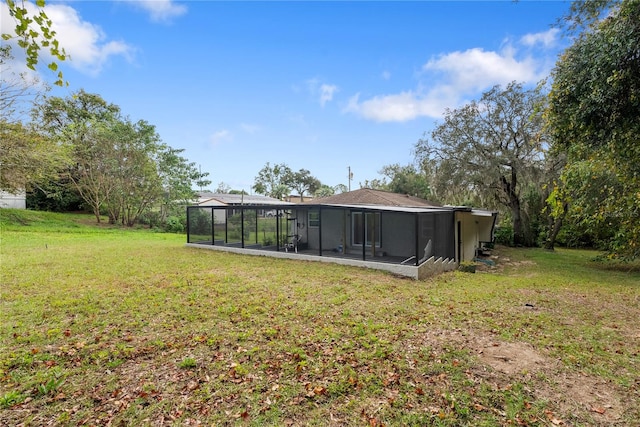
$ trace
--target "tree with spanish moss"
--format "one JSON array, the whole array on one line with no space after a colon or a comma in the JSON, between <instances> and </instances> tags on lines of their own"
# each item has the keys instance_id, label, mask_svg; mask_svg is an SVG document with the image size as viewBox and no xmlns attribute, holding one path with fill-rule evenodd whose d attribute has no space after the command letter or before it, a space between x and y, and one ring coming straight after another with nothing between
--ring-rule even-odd
<instances>
[{"instance_id":1,"label":"tree with spanish moss","mask_svg":"<svg viewBox=\"0 0 640 427\"><path fill-rule=\"evenodd\" d=\"M447 187L463 194L474 194L487 206L496 205L505 207L510 216L513 229L513 244L531 246L537 242L530 226L531 212L527 207L530 199L540 198L535 194L544 176L545 164L545 147L548 142L541 110L546 98L539 88L525 89L521 83L512 82L505 87L495 86L483 94L479 100L471 102L457 109L445 111L444 120L432 131L430 136L419 140L415 146L417 163L429 165L434 169L432 185L437 189Z\"/></svg>"}]
</instances>

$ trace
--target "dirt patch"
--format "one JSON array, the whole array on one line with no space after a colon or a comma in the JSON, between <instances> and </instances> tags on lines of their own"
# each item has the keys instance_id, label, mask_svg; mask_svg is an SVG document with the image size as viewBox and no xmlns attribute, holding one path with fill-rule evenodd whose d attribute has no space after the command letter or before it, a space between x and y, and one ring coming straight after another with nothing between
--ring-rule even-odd
<instances>
[{"instance_id":1,"label":"dirt patch","mask_svg":"<svg viewBox=\"0 0 640 427\"><path fill-rule=\"evenodd\" d=\"M615 425L621 419L624 409L621 392L616 385L595 377L567 370L561 362L542 353L529 344L522 342L507 342L490 333L465 330L452 330L450 331L431 331L427 337L430 345L441 344L460 346L477 355L480 364L477 368L483 377L497 384L506 383L516 380L528 382L534 386L532 392L537 398L548 402L558 413L573 418L561 421L565 425L572 425L574 421L579 424L586 422L590 425Z\"/></svg>"},{"instance_id":2,"label":"dirt patch","mask_svg":"<svg viewBox=\"0 0 640 427\"><path fill-rule=\"evenodd\" d=\"M488 344L483 344L483 348L479 349L479 356L481 361L487 364L496 370L511 375L531 373L536 372L544 368L548 364L546 359L540 355L530 346L524 343L492 342Z\"/></svg>"},{"instance_id":3,"label":"dirt patch","mask_svg":"<svg viewBox=\"0 0 640 427\"><path fill-rule=\"evenodd\" d=\"M535 262L527 260L520 261L516 261L504 256L496 255L491 255L476 259L476 272L503 272L507 267L512 268L529 267L535 265Z\"/></svg>"},{"instance_id":4,"label":"dirt patch","mask_svg":"<svg viewBox=\"0 0 640 427\"><path fill-rule=\"evenodd\" d=\"M562 413L571 415L582 421L587 417L591 425L615 425L621 419L623 412L623 403L617 388L614 384L590 376L572 372L552 371L553 377L537 383L536 395L553 403Z\"/></svg>"}]
</instances>

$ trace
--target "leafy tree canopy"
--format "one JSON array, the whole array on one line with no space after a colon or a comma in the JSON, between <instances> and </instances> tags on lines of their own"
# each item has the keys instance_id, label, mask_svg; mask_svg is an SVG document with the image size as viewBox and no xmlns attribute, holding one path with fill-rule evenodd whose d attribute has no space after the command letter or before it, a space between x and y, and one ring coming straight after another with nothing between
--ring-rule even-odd
<instances>
[{"instance_id":1,"label":"leafy tree canopy","mask_svg":"<svg viewBox=\"0 0 640 427\"><path fill-rule=\"evenodd\" d=\"M254 181L253 189L256 193L280 199L284 197L288 191L287 181L292 173L291 169L285 164L274 164L272 167L268 161L263 168L259 172Z\"/></svg>"},{"instance_id":2,"label":"leafy tree canopy","mask_svg":"<svg viewBox=\"0 0 640 427\"><path fill-rule=\"evenodd\" d=\"M557 150L567 153L568 163L563 182L563 192L572 203L573 215L580 214L583 219L597 228L607 224L618 229L609 246L611 255L626 258L637 258L640 254L640 155L640 49L640 0L626 0L617 2L606 18L594 21L561 56L552 73L553 81L547 113L549 125ZM575 176L600 180L602 168L608 170L607 181L596 193L588 183L577 181ZM575 174L576 170L582 170L586 167L594 169L592 174ZM585 190L590 196L585 198Z\"/></svg>"},{"instance_id":3,"label":"leafy tree canopy","mask_svg":"<svg viewBox=\"0 0 640 427\"><path fill-rule=\"evenodd\" d=\"M276 198L281 199L288 195L291 190L296 190L302 199L305 193L314 193L323 185L318 179L311 175L310 171L301 168L298 172L292 170L289 166L283 163L271 165L268 161L265 166L260 170L254 181L253 190L257 193Z\"/></svg>"},{"instance_id":4,"label":"leafy tree canopy","mask_svg":"<svg viewBox=\"0 0 640 427\"><path fill-rule=\"evenodd\" d=\"M480 99L455 110L446 109L444 122L436 127L429 138L420 139L415 147L416 159L419 163L434 168L435 188L447 188L460 193L471 193L477 195L485 202L494 201L508 209L512 219L515 245L534 245L534 237L526 224L525 207L525 195L532 184L540 182L544 165L544 152L547 141L540 109L546 99L539 89L525 89L520 83L512 82L505 88L497 86L484 93Z\"/></svg>"},{"instance_id":5,"label":"leafy tree canopy","mask_svg":"<svg viewBox=\"0 0 640 427\"><path fill-rule=\"evenodd\" d=\"M332 187L328 185L322 184L314 193L314 197L317 198L327 197L331 196L335 194L335 188Z\"/></svg>"},{"instance_id":6,"label":"leafy tree canopy","mask_svg":"<svg viewBox=\"0 0 640 427\"><path fill-rule=\"evenodd\" d=\"M302 201L303 200L305 192L314 193L322 184L318 179L311 175L310 171L305 169L301 169L296 172L290 171L285 177L284 184L290 188L296 190Z\"/></svg>"},{"instance_id":7,"label":"leafy tree canopy","mask_svg":"<svg viewBox=\"0 0 640 427\"><path fill-rule=\"evenodd\" d=\"M134 225L142 215L154 208L159 208L160 220L164 220L171 208L177 205L183 205L194 198L193 183L204 180L206 174L200 173L194 162L189 162L181 155L183 150L172 148L162 142L153 125L143 120L135 122L121 116L119 107L107 102L98 95L80 91L67 98L49 97L33 111L34 121L40 124L41 133L59 145L69 148L73 161L65 173L68 181L93 211L99 223L102 212L107 212L111 223L120 221L129 226Z\"/></svg>"},{"instance_id":8,"label":"leafy tree canopy","mask_svg":"<svg viewBox=\"0 0 640 427\"><path fill-rule=\"evenodd\" d=\"M20 123L9 123L0 119L0 190L13 193L41 185L50 180L57 179L60 171L68 162L67 152L64 148L54 144L44 136L25 126Z\"/></svg>"},{"instance_id":9,"label":"leafy tree canopy","mask_svg":"<svg viewBox=\"0 0 640 427\"><path fill-rule=\"evenodd\" d=\"M426 199L431 198L431 193L426 173L418 169L415 165L411 164L403 166L399 164L391 164L383 167L379 173L386 177L383 189L396 193L402 194L406 194Z\"/></svg>"}]
</instances>

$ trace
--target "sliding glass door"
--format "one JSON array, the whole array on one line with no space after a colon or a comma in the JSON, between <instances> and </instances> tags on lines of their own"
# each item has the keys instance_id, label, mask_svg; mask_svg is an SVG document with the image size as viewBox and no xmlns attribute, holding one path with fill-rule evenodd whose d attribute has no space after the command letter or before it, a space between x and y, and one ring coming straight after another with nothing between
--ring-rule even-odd
<instances>
[{"instance_id":1,"label":"sliding glass door","mask_svg":"<svg viewBox=\"0 0 640 427\"><path fill-rule=\"evenodd\" d=\"M381 218L380 213L374 213L352 212L352 244L355 246L364 244L367 246L371 246L374 241L377 248L381 246Z\"/></svg>"}]
</instances>

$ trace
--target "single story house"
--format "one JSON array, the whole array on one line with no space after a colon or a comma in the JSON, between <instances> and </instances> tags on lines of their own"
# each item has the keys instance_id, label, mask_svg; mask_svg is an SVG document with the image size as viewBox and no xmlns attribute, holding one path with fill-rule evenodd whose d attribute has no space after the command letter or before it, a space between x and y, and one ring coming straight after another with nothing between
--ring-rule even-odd
<instances>
[{"instance_id":1,"label":"single story house","mask_svg":"<svg viewBox=\"0 0 640 427\"><path fill-rule=\"evenodd\" d=\"M277 212L269 229L267 223L258 221L258 213L264 206L247 204L230 216L226 206L196 206L188 208L187 245L239 252L274 256L322 261L376 268L419 279L439 272L456 268L460 262L473 260L486 242L492 242L497 212L458 206L443 206L415 197L365 188L307 202L284 205L280 202L270 207ZM227 212L223 225L217 219L223 211Z\"/></svg>"}]
</instances>

